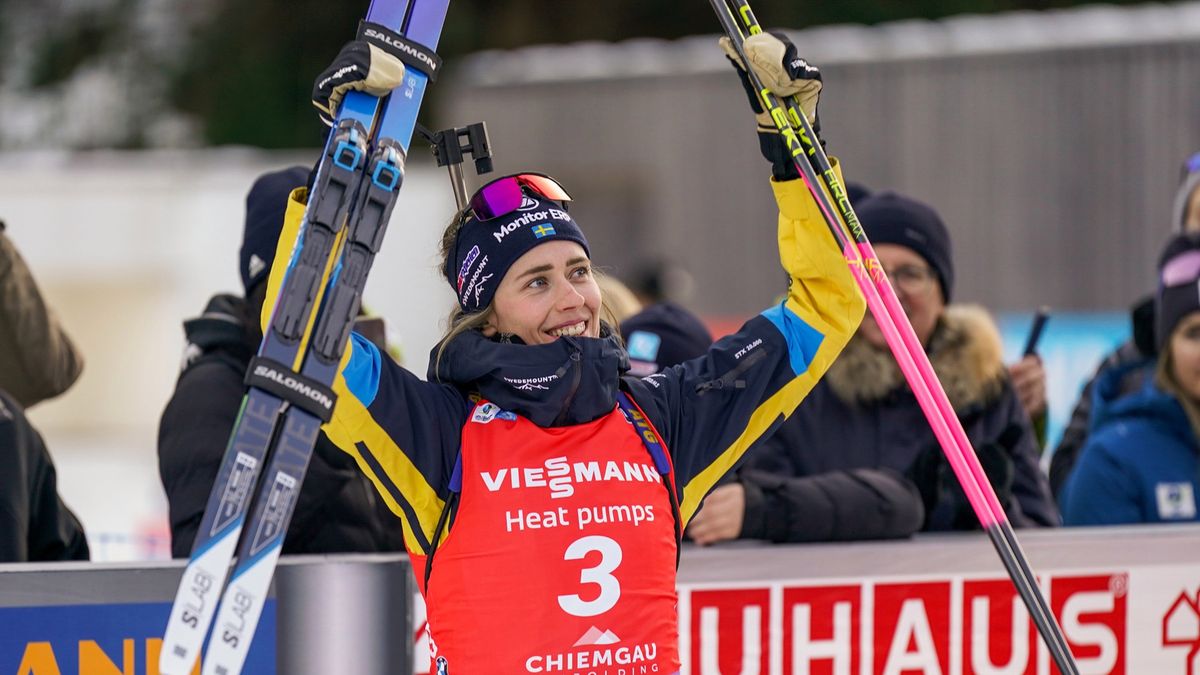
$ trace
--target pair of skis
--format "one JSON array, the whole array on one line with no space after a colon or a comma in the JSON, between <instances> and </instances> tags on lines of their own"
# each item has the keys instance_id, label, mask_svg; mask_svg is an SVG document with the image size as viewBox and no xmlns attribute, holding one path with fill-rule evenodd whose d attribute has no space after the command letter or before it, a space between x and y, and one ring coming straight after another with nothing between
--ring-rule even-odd
<instances>
[{"instance_id":1,"label":"pair of skis","mask_svg":"<svg viewBox=\"0 0 1200 675\"><path fill-rule=\"evenodd\" d=\"M160 654L159 671L167 675L191 674L215 615L216 621L202 665L204 675L240 674L268 595L271 579L320 428L332 415L335 397L331 389L375 254L379 248L404 175L406 157L425 89L441 64L434 51L439 39L449 0L373 0L358 34L384 46L406 63L404 83L383 100L360 92L347 93L320 160L301 229L260 348L247 373L248 390L227 447L169 617Z\"/></svg>"},{"instance_id":2,"label":"pair of skis","mask_svg":"<svg viewBox=\"0 0 1200 675\"><path fill-rule=\"evenodd\" d=\"M759 95L790 151L803 180L816 201L855 278L880 329L916 397L976 515L993 544L1061 674L1077 675L1078 669L1058 623L1049 608L1015 536L1008 518L994 491L886 275L849 202L844 189L794 96L781 100L766 89L750 67L742 45L747 37L762 31L747 0L710 0L721 24L736 49Z\"/></svg>"}]
</instances>

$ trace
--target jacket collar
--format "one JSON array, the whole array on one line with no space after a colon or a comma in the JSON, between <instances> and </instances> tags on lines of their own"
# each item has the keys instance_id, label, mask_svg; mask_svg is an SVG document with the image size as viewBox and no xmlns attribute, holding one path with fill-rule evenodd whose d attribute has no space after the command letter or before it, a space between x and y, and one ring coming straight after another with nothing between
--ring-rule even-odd
<instances>
[{"instance_id":1,"label":"jacket collar","mask_svg":"<svg viewBox=\"0 0 1200 675\"><path fill-rule=\"evenodd\" d=\"M927 351L931 363L954 409L961 415L977 407L989 404L1002 392L1005 373L1000 336L993 320L982 307L971 305L952 305L946 309L930 339ZM908 390L908 385L894 357L887 348L878 349L856 333L826 374L829 386L837 397L848 404L867 405L883 401Z\"/></svg>"},{"instance_id":2,"label":"jacket collar","mask_svg":"<svg viewBox=\"0 0 1200 675\"><path fill-rule=\"evenodd\" d=\"M462 333L446 345L439 364L437 346L431 355L428 380L454 385L466 393L477 393L504 409L522 415L541 427L565 426L589 422L611 412L615 407L620 375L628 370L628 358L617 336L605 324L600 338L562 337L548 344L534 346L499 342L473 330Z\"/></svg>"},{"instance_id":3,"label":"jacket collar","mask_svg":"<svg viewBox=\"0 0 1200 675\"><path fill-rule=\"evenodd\" d=\"M257 350L258 344L253 341L248 333L245 321L247 311L245 299L230 294L219 294L210 298L201 316L185 320L183 324L187 345L182 366L185 370L189 365L202 355L214 352L227 352L237 358L248 362Z\"/></svg>"},{"instance_id":4,"label":"jacket collar","mask_svg":"<svg viewBox=\"0 0 1200 675\"><path fill-rule=\"evenodd\" d=\"M1111 369L1100 376L1093 392L1092 428L1097 430L1118 422L1138 419L1153 420L1185 442L1191 443L1194 436L1188 414L1176 395L1165 389L1155 376L1156 361L1150 360Z\"/></svg>"}]
</instances>

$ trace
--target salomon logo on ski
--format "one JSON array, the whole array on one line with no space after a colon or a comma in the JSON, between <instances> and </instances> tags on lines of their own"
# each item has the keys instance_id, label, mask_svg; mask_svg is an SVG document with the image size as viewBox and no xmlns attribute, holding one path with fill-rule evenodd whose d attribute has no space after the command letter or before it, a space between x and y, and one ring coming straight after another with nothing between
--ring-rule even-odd
<instances>
[{"instance_id":1,"label":"salomon logo on ski","mask_svg":"<svg viewBox=\"0 0 1200 675\"><path fill-rule=\"evenodd\" d=\"M159 655L158 671L166 675L186 675L195 671L198 655L211 626L213 635L202 660L203 675L235 675L241 671L269 594L271 580L322 422L330 420L336 399L332 386L374 255L379 249L403 176L404 162L425 88L442 63L435 52L449 0L373 0L358 33L403 62L406 68L401 95L379 97L360 91L347 92L337 109L328 111L333 128L318 164L296 247L283 276L275 311L245 378L249 388L208 501L192 553L174 601ZM359 66L350 65L318 78L351 79Z\"/></svg>"},{"instance_id":2,"label":"salomon logo on ski","mask_svg":"<svg viewBox=\"0 0 1200 675\"><path fill-rule=\"evenodd\" d=\"M436 62L430 54L416 48L410 43L399 40L379 30L368 28L363 31L364 37L384 44L412 58L416 59L426 66L427 72L431 77L436 74L440 64Z\"/></svg>"},{"instance_id":3,"label":"salomon logo on ski","mask_svg":"<svg viewBox=\"0 0 1200 675\"><path fill-rule=\"evenodd\" d=\"M254 371L254 376L268 379L317 403L324 409L333 410L333 400L328 396L307 385L293 377L285 375L277 370L266 365L259 364Z\"/></svg>"}]
</instances>

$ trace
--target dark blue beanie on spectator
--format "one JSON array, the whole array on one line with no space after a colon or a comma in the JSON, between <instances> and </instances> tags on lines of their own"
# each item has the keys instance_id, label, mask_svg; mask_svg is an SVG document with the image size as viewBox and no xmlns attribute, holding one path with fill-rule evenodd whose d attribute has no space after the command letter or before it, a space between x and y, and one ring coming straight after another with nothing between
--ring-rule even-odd
<instances>
[{"instance_id":1,"label":"dark blue beanie on spectator","mask_svg":"<svg viewBox=\"0 0 1200 675\"><path fill-rule=\"evenodd\" d=\"M855 211L869 240L873 245L886 243L903 246L912 250L925 259L937 276L946 302L950 303L954 282L954 270L951 253L951 243L948 230L940 217L933 208L921 202L893 192L888 191L871 194L855 205Z\"/></svg>"},{"instance_id":2,"label":"dark blue beanie on spectator","mask_svg":"<svg viewBox=\"0 0 1200 675\"><path fill-rule=\"evenodd\" d=\"M858 204L864 199L871 195L871 190L863 184L852 181L847 181L844 185L844 189L847 197L853 206Z\"/></svg>"},{"instance_id":3,"label":"dark blue beanie on spectator","mask_svg":"<svg viewBox=\"0 0 1200 675\"><path fill-rule=\"evenodd\" d=\"M242 244L239 253L239 271L245 293L247 297L255 286L266 279L270 270L282 228L289 195L292 190L306 185L309 177L309 167L296 166L287 169L266 173L256 179L246 197L246 212Z\"/></svg>"},{"instance_id":4,"label":"dark blue beanie on spectator","mask_svg":"<svg viewBox=\"0 0 1200 675\"><path fill-rule=\"evenodd\" d=\"M1200 311L1200 233L1186 233L1173 236L1166 244L1159 260L1159 281L1155 304L1156 326L1156 342L1160 353L1165 348L1171 334L1180 321L1194 311Z\"/></svg>"},{"instance_id":5,"label":"dark blue beanie on spectator","mask_svg":"<svg viewBox=\"0 0 1200 675\"><path fill-rule=\"evenodd\" d=\"M621 322L620 331L630 358L630 375L643 377L705 354L713 341L710 333L698 317L674 303L662 302L651 306Z\"/></svg>"}]
</instances>

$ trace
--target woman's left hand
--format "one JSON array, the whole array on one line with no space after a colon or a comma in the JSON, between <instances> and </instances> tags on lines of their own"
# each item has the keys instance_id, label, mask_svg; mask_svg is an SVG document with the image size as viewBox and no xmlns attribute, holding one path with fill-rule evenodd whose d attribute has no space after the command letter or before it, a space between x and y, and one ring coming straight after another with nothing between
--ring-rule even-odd
<instances>
[{"instance_id":1,"label":"woman's left hand","mask_svg":"<svg viewBox=\"0 0 1200 675\"><path fill-rule=\"evenodd\" d=\"M402 83L405 73L404 64L395 56L380 46L365 39L357 39L345 44L333 62L315 80L312 93L312 102L324 124L332 126L345 95L350 91L362 91L375 96L385 96Z\"/></svg>"},{"instance_id":2,"label":"woman's left hand","mask_svg":"<svg viewBox=\"0 0 1200 675\"><path fill-rule=\"evenodd\" d=\"M688 536L698 545L706 545L738 538L741 532L745 510L745 489L741 483L730 483L716 488L706 497L701 508L693 518L687 529Z\"/></svg>"}]
</instances>

